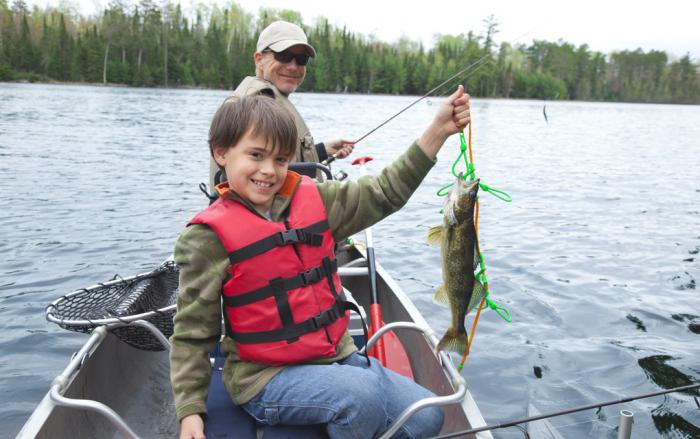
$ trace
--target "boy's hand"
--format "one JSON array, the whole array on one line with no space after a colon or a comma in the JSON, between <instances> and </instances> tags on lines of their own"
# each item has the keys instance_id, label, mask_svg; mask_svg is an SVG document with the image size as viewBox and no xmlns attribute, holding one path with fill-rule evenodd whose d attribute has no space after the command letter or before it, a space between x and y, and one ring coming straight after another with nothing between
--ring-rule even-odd
<instances>
[{"instance_id":1,"label":"boy's hand","mask_svg":"<svg viewBox=\"0 0 700 439\"><path fill-rule=\"evenodd\" d=\"M446 134L446 138L461 131L466 127L470 120L470 95L465 92L463 86L459 85L457 89L441 106L434 119L433 124L442 124Z\"/></svg>"},{"instance_id":2,"label":"boy's hand","mask_svg":"<svg viewBox=\"0 0 700 439\"><path fill-rule=\"evenodd\" d=\"M459 132L465 128L470 120L470 96L464 92L463 86L459 85L456 91L443 102L439 107L433 120L421 137L418 141L419 145L430 158L434 159L442 145L448 137Z\"/></svg>"},{"instance_id":3,"label":"boy's hand","mask_svg":"<svg viewBox=\"0 0 700 439\"><path fill-rule=\"evenodd\" d=\"M206 439L204 432L204 424L202 418L199 414L193 414L183 418L181 422L179 439Z\"/></svg>"}]
</instances>

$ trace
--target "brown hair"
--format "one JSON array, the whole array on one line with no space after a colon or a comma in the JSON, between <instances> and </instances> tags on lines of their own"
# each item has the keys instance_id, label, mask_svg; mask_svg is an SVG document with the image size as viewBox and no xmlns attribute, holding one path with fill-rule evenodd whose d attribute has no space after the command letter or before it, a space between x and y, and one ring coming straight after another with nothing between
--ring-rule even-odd
<instances>
[{"instance_id":1,"label":"brown hair","mask_svg":"<svg viewBox=\"0 0 700 439\"><path fill-rule=\"evenodd\" d=\"M229 148L235 146L243 136L249 132L254 136L263 136L266 141L266 146L279 149L279 153L288 157L292 157L296 151L297 143L297 130L292 114L272 98L264 95L255 95L239 98L229 98L220 106L213 118L209 132L209 144L212 155L214 146Z\"/></svg>"}]
</instances>

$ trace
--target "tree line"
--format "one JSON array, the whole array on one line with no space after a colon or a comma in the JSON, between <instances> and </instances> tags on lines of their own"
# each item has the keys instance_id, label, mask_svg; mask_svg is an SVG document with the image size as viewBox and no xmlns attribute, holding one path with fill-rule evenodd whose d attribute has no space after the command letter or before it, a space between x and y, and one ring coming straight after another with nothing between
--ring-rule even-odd
<instances>
[{"instance_id":1,"label":"tree line","mask_svg":"<svg viewBox=\"0 0 700 439\"><path fill-rule=\"evenodd\" d=\"M422 94L470 64L463 82L473 96L488 97L649 102L700 104L700 78L697 65L688 54L674 61L663 51L624 50L606 54L590 50L586 44L578 46L565 42L534 41L530 44L494 43L499 24L493 15L485 19L483 29L462 34L437 36L433 48L426 49L421 43L405 39L391 44L332 25L323 18L308 26L297 11L261 8L256 16L233 2L226 7L199 5L192 16L187 16L177 4L158 5L152 0L141 0L137 3L115 0L97 17L85 17L69 10L54 7L28 9L23 0L0 0L0 80L59 81L122 84L137 86L190 86L232 89L246 76L255 72L252 56L259 33L270 22L281 18L298 24L305 29L318 54L310 63L302 90L324 92Z\"/></svg>"}]
</instances>

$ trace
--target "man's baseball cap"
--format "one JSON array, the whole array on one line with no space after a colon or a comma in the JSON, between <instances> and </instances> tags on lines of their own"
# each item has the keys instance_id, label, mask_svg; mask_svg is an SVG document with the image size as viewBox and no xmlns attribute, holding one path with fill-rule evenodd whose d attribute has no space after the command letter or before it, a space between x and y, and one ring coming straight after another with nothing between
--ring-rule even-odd
<instances>
[{"instance_id":1,"label":"man's baseball cap","mask_svg":"<svg viewBox=\"0 0 700 439\"><path fill-rule=\"evenodd\" d=\"M284 21L275 21L265 28L261 33L258 40L256 48L257 52L261 52L265 49L268 48L275 52L281 52L294 45L301 45L305 46L310 57L315 57L315 49L309 44L305 33L302 28L295 24Z\"/></svg>"}]
</instances>

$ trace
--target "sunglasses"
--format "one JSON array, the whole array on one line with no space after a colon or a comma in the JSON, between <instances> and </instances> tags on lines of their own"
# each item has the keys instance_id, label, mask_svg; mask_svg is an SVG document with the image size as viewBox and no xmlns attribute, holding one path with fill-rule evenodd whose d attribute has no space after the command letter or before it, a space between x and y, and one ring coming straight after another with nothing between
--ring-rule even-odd
<instances>
[{"instance_id":1,"label":"sunglasses","mask_svg":"<svg viewBox=\"0 0 700 439\"><path fill-rule=\"evenodd\" d=\"M261 51L264 53L272 53L275 59L276 60L284 64L290 63L294 59L299 66L306 66L309 60L309 55L305 54L295 54L286 50L281 52L276 52L268 48Z\"/></svg>"}]
</instances>

